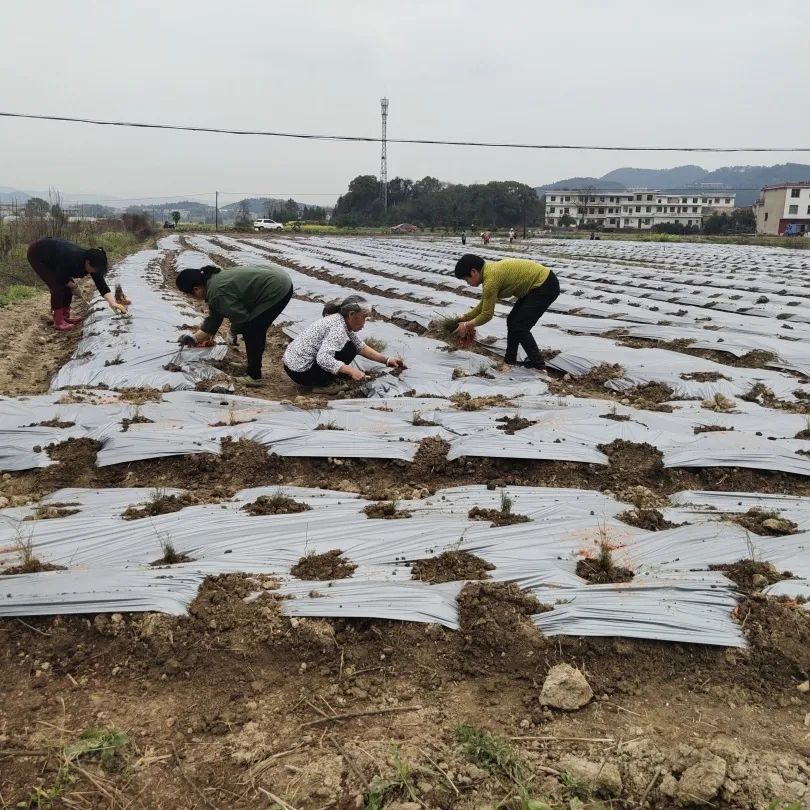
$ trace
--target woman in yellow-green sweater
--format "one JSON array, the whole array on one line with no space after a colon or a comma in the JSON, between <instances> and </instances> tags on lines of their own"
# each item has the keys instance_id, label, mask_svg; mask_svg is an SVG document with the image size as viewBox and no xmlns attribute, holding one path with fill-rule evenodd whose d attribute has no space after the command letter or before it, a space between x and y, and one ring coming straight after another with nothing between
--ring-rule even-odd
<instances>
[{"instance_id":1,"label":"woman in yellow-green sweater","mask_svg":"<svg viewBox=\"0 0 810 810\"><path fill-rule=\"evenodd\" d=\"M461 337L466 337L474 328L492 320L496 303L501 298L517 298L507 318L507 341L505 363L516 365L518 345L523 348L527 356L524 366L540 370L545 368L544 359L531 333L531 329L560 293L559 281L553 271L541 264L525 259L505 259L498 261L485 261L482 257L472 254L464 254L455 266L455 276L470 285L483 287L481 300L476 307L461 317L455 333Z\"/></svg>"}]
</instances>

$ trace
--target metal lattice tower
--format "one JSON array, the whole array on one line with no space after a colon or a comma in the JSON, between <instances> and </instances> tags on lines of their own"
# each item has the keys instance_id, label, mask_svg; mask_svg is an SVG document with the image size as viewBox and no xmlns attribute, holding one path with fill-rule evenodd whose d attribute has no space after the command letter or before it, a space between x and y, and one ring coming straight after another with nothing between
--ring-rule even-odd
<instances>
[{"instance_id":1,"label":"metal lattice tower","mask_svg":"<svg viewBox=\"0 0 810 810\"><path fill-rule=\"evenodd\" d=\"M389 100L386 98L381 98L381 164L380 173L381 197L384 211L387 211L387 121Z\"/></svg>"}]
</instances>

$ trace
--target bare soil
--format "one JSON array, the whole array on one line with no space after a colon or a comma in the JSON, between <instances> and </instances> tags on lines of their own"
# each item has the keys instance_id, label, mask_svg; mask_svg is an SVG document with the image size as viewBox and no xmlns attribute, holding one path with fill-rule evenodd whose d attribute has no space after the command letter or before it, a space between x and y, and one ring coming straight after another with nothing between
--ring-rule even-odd
<instances>
[{"instance_id":1,"label":"bare soil","mask_svg":"<svg viewBox=\"0 0 810 810\"><path fill-rule=\"evenodd\" d=\"M424 581L434 584L464 580L481 580L490 578L489 571L494 570L495 566L475 555L464 551L448 551L434 557L418 560L411 567L412 579Z\"/></svg>"},{"instance_id":2,"label":"bare soil","mask_svg":"<svg viewBox=\"0 0 810 810\"><path fill-rule=\"evenodd\" d=\"M0 575L30 574L49 571L66 570L65 566L53 564L45 563L35 558L27 562L7 568L0 568Z\"/></svg>"},{"instance_id":3,"label":"bare soil","mask_svg":"<svg viewBox=\"0 0 810 810\"><path fill-rule=\"evenodd\" d=\"M743 515L729 516L729 520L758 535L775 536L794 534L798 532L798 527L796 523L780 516L775 512L767 511L754 507Z\"/></svg>"},{"instance_id":4,"label":"bare soil","mask_svg":"<svg viewBox=\"0 0 810 810\"><path fill-rule=\"evenodd\" d=\"M585 558L577 562L576 574L591 584L625 583L631 581L634 577L634 572L627 568L610 563L604 564L597 558Z\"/></svg>"},{"instance_id":5,"label":"bare soil","mask_svg":"<svg viewBox=\"0 0 810 810\"><path fill-rule=\"evenodd\" d=\"M734 431L734 426L728 427L720 425L703 425L699 426L694 426L693 431L696 435L699 434L709 432L717 432Z\"/></svg>"},{"instance_id":6,"label":"bare soil","mask_svg":"<svg viewBox=\"0 0 810 810\"><path fill-rule=\"evenodd\" d=\"M124 520L134 520L177 512L184 508L198 502L190 493L182 493L178 495L159 495L144 505L128 507L122 514Z\"/></svg>"},{"instance_id":7,"label":"bare soil","mask_svg":"<svg viewBox=\"0 0 810 810\"><path fill-rule=\"evenodd\" d=\"M281 494L277 494L270 496L264 495L260 496L254 501L242 507L243 510L254 516L263 515L292 514L310 511L311 507L307 504Z\"/></svg>"},{"instance_id":8,"label":"bare soil","mask_svg":"<svg viewBox=\"0 0 810 810\"><path fill-rule=\"evenodd\" d=\"M661 512L655 509L632 509L616 515L617 519L636 527L651 531L658 531L677 527L682 524L676 524L666 520Z\"/></svg>"},{"instance_id":9,"label":"bare soil","mask_svg":"<svg viewBox=\"0 0 810 810\"><path fill-rule=\"evenodd\" d=\"M467 515L470 519L490 522L492 527L497 527L529 522L531 519L524 515L507 512L492 508L487 508L473 507Z\"/></svg>"},{"instance_id":10,"label":"bare soil","mask_svg":"<svg viewBox=\"0 0 810 810\"><path fill-rule=\"evenodd\" d=\"M342 557L343 552L339 550L332 550L319 554L313 554L302 557L289 571L292 575L305 580L331 580L349 578L357 568L355 564Z\"/></svg>"},{"instance_id":11,"label":"bare soil","mask_svg":"<svg viewBox=\"0 0 810 810\"><path fill-rule=\"evenodd\" d=\"M411 518L412 514L409 510L399 510L395 501L384 501L371 504L365 507L363 511L369 519L406 519Z\"/></svg>"},{"instance_id":12,"label":"bare soil","mask_svg":"<svg viewBox=\"0 0 810 810\"><path fill-rule=\"evenodd\" d=\"M780 572L770 563L757 561L750 559L743 559L734 563L711 565L710 570L722 571L743 591L747 593L759 591L768 586L780 581L793 578L791 572Z\"/></svg>"},{"instance_id":13,"label":"bare soil","mask_svg":"<svg viewBox=\"0 0 810 810\"><path fill-rule=\"evenodd\" d=\"M505 416L495 420L500 423L498 429L502 430L508 435L512 435L517 431L530 427L536 423L536 422L517 416L509 417Z\"/></svg>"}]
</instances>

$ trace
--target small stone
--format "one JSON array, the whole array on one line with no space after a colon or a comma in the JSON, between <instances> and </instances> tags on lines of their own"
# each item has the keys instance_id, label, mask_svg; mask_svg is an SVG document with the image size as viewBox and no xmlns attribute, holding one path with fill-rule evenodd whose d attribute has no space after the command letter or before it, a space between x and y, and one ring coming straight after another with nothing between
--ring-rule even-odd
<instances>
[{"instance_id":1,"label":"small stone","mask_svg":"<svg viewBox=\"0 0 810 810\"><path fill-rule=\"evenodd\" d=\"M299 666L299 673L303 673L307 670L307 666L306 662L301 662Z\"/></svg>"},{"instance_id":2,"label":"small stone","mask_svg":"<svg viewBox=\"0 0 810 810\"><path fill-rule=\"evenodd\" d=\"M806 680L798 685L797 688L800 692L805 693L810 692L810 680Z\"/></svg>"},{"instance_id":3,"label":"small stone","mask_svg":"<svg viewBox=\"0 0 810 810\"><path fill-rule=\"evenodd\" d=\"M696 804L701 805L707 805L717 795L726 777L727 764L722 758L712 754L705 754L701 760L684 771L678 783L678 799L681 804L688 805Z\"/></svg>"},{"instance_id":4,"label":"small stone","mask_svg":"<svg viewBox=\"0 0 810 810\"><path fill-rule=\"evenodd\" d=\"M769 530L786 534L790 534L792 529L791 523L786 520L778 518L770 518L762 521L762 526Z\"/></svg>"},{"instance_id":5,"label":"small stone","mask_svg":"<svg viewBox=\"0 0 810 810\"><path fill-rule=\"evenodd\" d=\"M677 795L678 787L678 783L674 776L670 773L666 773L659 784L658 790L660 794L669 798L673 798Z\"/></svg>"},{"instance_id":6,"label":"small stone","mask_svg":"<svg viewBox=\"0 0 810 810\"><path fill-rule=\"evenodd\" d=\"M571 711L581 708L593 698L593 692L588 682L580 670L567 664L558 664L550 669L542 688L539 700L542 705L564 710Z\"/></svg>"},{"instance_id":7,"label":"small stone","mask_svg":"<svg viewBox=\"0 0 810 810\"><path fill-rule=\"evenodd\" d=\"M9 499L5 497L0 497L0 509L8 507L9 503Z\"/></svg>"},{"instance_id":8,"label":"small stone","mask_svg":"<svg viewBox=\"0 0 810 810\"><path fill-rule=\"evenodd\" d=\"M559 766L561 770L567 773L576 780L591 785L596 791L604 791L611 795L619 795L622 790L622 780L617 766L613 763L607 762L599 763L590 761L579 757L569 755L563 757L560 761Z\"/></svg>"}]
</instances>

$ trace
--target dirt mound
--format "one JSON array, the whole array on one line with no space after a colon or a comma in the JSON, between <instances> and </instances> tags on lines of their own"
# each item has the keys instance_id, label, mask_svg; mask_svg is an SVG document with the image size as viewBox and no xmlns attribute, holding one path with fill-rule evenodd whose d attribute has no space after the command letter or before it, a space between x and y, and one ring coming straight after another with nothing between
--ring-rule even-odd
<instances>
[{"instance_id":1,"label":"dirt mound","mask_svg":"<svg viewBox=\"0 0 810 810\"><path fill-rule=\"evenodd\" d=\"M451 465L447 458L450 446L447 441L438 437L430 437L422 440L411 465L414 480L423 480L431 476L444 473Z\"/></svg>"},{"instance_id":2,"label":"dirt mound","mask_svg":"<svg viewBox=\"0 0 810 810\"><path fill-rule=\"evenodd\" d=\"M290 514L310 511L311 507L307 504L297 501L290 497L279 493L271 496L264 495L260 496L254 501L243 506L242 510L254 516L265 515Z\"/></svg>"},{"instance_id":3,"label":"dirt mound","mask_svg":"<svg viewBox=\"0 0 810 810\"><path fill-rule=\"evenodd\" d=\"M675 528L683 524L676 524L666 520L661 512L656 509L635 509L628 510L616 515L617 519L625 523L650 531L656 531Z\"/></svg>"},{"instance_id":4,"label":"dirt mound","mask_svg":"<svg viewBox=\"0 0 810 810\"><path fill-rule=\"evenodd\" d=\"M531 615L553 609L541 603L533 596L523 591L514 583L499 583L469 582L459 593L457 599L460 628L472 646L486 652L502 653L514 645L542 645L543 636L531 621Z\"/></svg>"},{"instance_id":5,"label":"dirt mound","mask_svg":"<svg viewBox=\"0 0 810 810\"><path fill-rule=\"evenodd\" d=\"M500 423L503 423L498 425L498 429L502 430L508 435L512 435L517 431L524 429L536 424L536 422L518 416L510 417L505 416L495 420Z\"/></svg>"},{"instance_id":6,"label":"dirt mound","mask_svg":"<svg viewBox=\"0 0 810 810\"><path fill-rule=\"evenodd\" d=\"M41 561L35 558L24 563L5 569L0 569L0 575L6 575L27 574L51 571L63 570L67 570L65 566L41 562Z\"/></svg>"},{"instance_id":7,"label":"dirt mound","mask_svg":"<svg viewBox=\"0 0 810 810\"><path fill-rule=\"evenodd\" d=\"M469 393L463 392L464 393L454 394L450 398L456 408L466 411L474 411L491 407L508 407L513 406L512 401L502 395L472 397Z\"/></svg>"},{"instance_id":8,"label":"dirt mound","mask_svg":"<svg viewBox=\"0 0 810 810\"><path fill-rule=\"evenodd\" d=\"M72 508L79 505L76 503L49 503L38 506L33 514L23 519L25 521L56 519L79 513L80 509Z\"/></svg>"},{"instance_id":9,"label":"dirt mound","mask_svg":"<svg viewBox=\"0 0 810 810\"><path fill-rule=\"evenodd\" d=\"M664 412L672 412L672 406L665 404L673 398L674 392L670 386L659 382L650 382L636 387L624 393L635 407L643 409Z\"/></svg>"},{"instance_id":10,"label":"dirt mound","mask_svg":"<svg viewBox=\"0 0 810 810\"><path fill-rule=\"evenodd\" d=\"M468 552L462 551L447 551L435 557L418 560L412 564L412 579L428 582L434 584L463 580L481 580L489 578L488 571L493 570L495 566L479 557Z\"/></svg>"},{"instance_id":11,"label":"dirt mound","mask_svg":"<svg viewBox=\"0 0 810 810\"><path fill-rule=\"evenodd\" d=\"M468 514L469 519L484 521L490 521L492 527L512 525L522 523L529 522L530 518L524 515L507 512L492 508L485 508L473 507Z\"/></svg>"},{"instance_id":12,"label":"dirt mound","mask_svg":"<svg viewBox=\"0 0 810 810\"><path fill-rule=\"evenodd\" d=\"M57 418L54 418L49 420L45 420L37 423L32 423L27 427L37 427L35 426L58 428L69 428L75 426L75 422L69 421L62 421Z\"/></svg>"},{"instance_id":13,"label":"dirt mound","mask_svg":"<svg viewBox=\"0 0 810 810\"><path fill-rule=\"evenodd\" d=\"M780 572L771 564L767 562L761 562L750 559L745 559L734 563L710 565L708 569L723 572L742 590L746 592L752 592L761 590L766 587L780 581L794 577L790 572Z\"/></svg>"},{"instance_id":14,"label":"dirt mound","mask_svg":"<svg viewBox=\"0 0 810 810\"><path fill-rule=\"evenodd\" d=\"M709 432L715 432L734 431L734 426L728 427L720 425L701 425L699 426L695 426L693 430L694 434L699 434Z\"/></svg>"},{"instance_id":15,"label":"dirt mound","mask_svg":"<svg viewBox=\"0 0 810 810\"><path fill-rule=\"evenodd\" d=\"M603 363L591 369L585 374L580 376L579 379L586 382L597 384L603 384L609 380L623 378L625 375L625 369L619 364L611 364Z\"/></svg>"},{"instance_id":16,"label":"dirt mound","mask_svg":"<svg viewBox=\"0 0 810 810\"><path fill-rule=\"evenodd\" d=\"M623 422L630 421L631 419L630 415L615 413L614 411L609 413L600 415L599 419L600 418L616 421Z\"/></svg>"},{"instance_id":17,"label":"dirt mound","mask_svg":"<svg viewBox=\"0 0 810 810\"><path fill-rule=\"evenodd\" d=\"M313 554L302 557L289 571L292 575L305 580L331 580L349 578L357 568L355 564L342 557L342 551L338 549L318 554Z\"/></svg>"},{"instance_id":18,"label":"dirt mound","mask_svg":"<svg viewBox=\"0 0 810 810\"><path fill-rule=\"evenodd\" d=\"M608 444L598 446L600 450L608 457L611 469L620 482L627 487L656 477L663 469L663 454L659 449L647 443L634 443L618 439Z\"/></svg>"},{"instance_id":19,"label":"dirt mound","mask_svg":"<svg viewBox=\"0 0 810 810\"><path fill-rule=\"evenodd\" d=\"M798 533L798 527L796 523L785 518L781 518L777 512L763 510L757 507L752 507L745 515L729 516L729 520L758 535L771 536L780 536Z\"/></svg>"},{"instance_id":20,"label":"dirt mound","mask_svg":"<svg viewBox=\"0 0 810 810\"><path fill-rule=\"evenodd\" d=\"M729 378L721 373L713 371L696 371L698 372L682 373L680 376L681 379L689 381L706 382L714 382L722 380L729 380Z\"/></svg>"},{"instance_id":21,"label":"dirt mound","mask_svg":"<svg viewBox=\"0 0 810 810\"><path fill-rule=\"evenodd\" d=\"M186 563L195 561L195 559L183 553L177 553L172 551L167 553L162 557L148 564L153 567L160 567L169 566L182 563Z\"/></svg>"},{"instance_id":22,"label":"dirt mound","mask_svg":"<svg viewBox=\"0 0 810 810\"><path fill-rule=\"evenodd\" d=\"M153 420L147 418L139 414L134 415L136 416L123 418L121 422L122 432L127 432L129 428L132 424L142 424L153 423Z\"/></svg>"},{"instance_id":23,"label":"dirt mound","mask_svg":"<svg viewBox=\"0 0 810 810\"><path fill-rule=\"evenodd\" d=\"M625 583L631 581L634 577L634 573L629 569L615 565L610 557L604 558L601 554L599 557L582 559L577 563L576 574L591 584Z\"/></svg>"},{"instance_id":24,"label":"dirt mound","mask_svg":"<svg viewBox=\"0 0 810 810\"><path fill-rule=\"evenodd\" d=\"M129 506L121 515L124 520L134 520L177 512L187 506L194 505L198 501L189 493L183 493L179 495L156 493L151 501L141 506Z\"/></svg>"},{"instance_id":25,"label":"dirt mound","mask_svg":"<svg viewBox=\"0 0 810 810\"><path fill-rule=\"evenodd\" d=\"M411 518L412 514L409 510L398 510L396 500L378 502L367 505L363 510L366 516L371 519L406 519Z\"/></svg>"},{"instance_id":26,"label":"dirt mound","mask_svg":"<svg viewBox=\"0 0 810 810\"><path fill-rule=\"evenodd\" d=\"M806 680L810 674L810 614L803 607L792 601L765 597L761 595L753 595L740 605L739 619L744 623L744 632L754 647L769 654L776 659L762 674L765 678L770 677L770 667L781 667L783 672L790 674L790 667L785 667L786 663L792 666L796 677Z\"/></svg>"}]
</instances>

